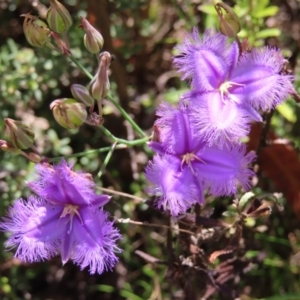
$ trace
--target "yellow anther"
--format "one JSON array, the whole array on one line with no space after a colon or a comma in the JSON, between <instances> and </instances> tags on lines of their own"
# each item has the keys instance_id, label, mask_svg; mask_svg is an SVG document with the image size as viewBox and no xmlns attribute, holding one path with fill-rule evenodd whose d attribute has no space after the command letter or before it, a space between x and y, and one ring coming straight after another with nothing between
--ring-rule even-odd
<instances>
[{"instance_id":1,"label":"yellow anther","mask_svg":"<svg viewBox=\"0 0 300 300\"><path fill-rule=\"evenodd\" d=\"M205 162L202 160L197 156L193 153L188 153L184 155L182 155L181 167L181 171L183 169L183 165L186 163L191 170L192 174L196 176L196 172L194 170L192 165L192 161L196 160L200 162Z\"/></svg>"},{"instance_id":2,"label":"yellow anther","mask_svg":"<svg viewBox=\"0 0 300 300\"><path fill-rule=\"evenodd\" d=\"M221 94L221 98L224 103L225 100L223 95L228 96L228 99L231 100L235 101L235 97L232 95L231 97L230 94L229 89L233 87L234 86L239 86L241 87L245 85L229 81L225 81L227 82L222 83L219 88L220 94Z\"/></svg>"},{"instance_id":3,"label":"yellow anther","mask_svg":"<svg viewBox=\"0 0 300 300\"><path fill-rule=\"evenodd\" d=\"M60 216L60 218L66 217L69 213L70 217L70 226L68 232L68 234L70 234L72 230L73 223L73 219L76 214L82 223L83 223L83 221L79 212L78 211L79 207L75 205L69 204L65 206Z\"/></svg>"}]
</instances>

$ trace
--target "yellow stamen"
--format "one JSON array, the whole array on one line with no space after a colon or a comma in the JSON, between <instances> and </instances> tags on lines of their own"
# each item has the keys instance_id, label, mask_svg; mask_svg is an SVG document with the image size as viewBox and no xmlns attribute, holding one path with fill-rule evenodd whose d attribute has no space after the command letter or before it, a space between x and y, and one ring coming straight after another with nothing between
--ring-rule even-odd
<instances>
[{"instance_id":1,"label":"yellow stamen","mask_svg":"<svg viewBox=\"0 0 300 300\"><path fill-rule=\"evenodd\" d=\"M184 155L182 155L181 167L181 171L183 169L183 165L186 163L191 170L191 171L194 176L196 176L196 173L193 168L191 163L193 162L191 161L198 160L200 162L205 162L202 160L197 156L193 153L188 153Z\"/></svg>"},{"instance_id":2,"label":"yellow stamen","mask_svg":"<svg viewBox=\"0 0 300 300\"><path fill-rule=\"evenodd\" d=\"M80 213L78 212L79 206L74 205L70 204L69 204L65 206L60 216L60 218L64 218L65 217L69 214L70 214L70 226L68 232L68 234L70 234L72 230L73 224L73 219L76 214L82 223L83 223Z\"/></svg>"},{"instance_id":3,"label":"yellow stamen","mask_svg":"<svg viewBox=\"0 0 300 300\"><path fill-rule=\"evenodd\" d=\"M239 86L241 87L245 85L229 81L226 81L220 85L219 89L221 96L222 101L225 102L224 95L228 97L229 100L231 100L235 101L235 98L232 94L230 97L229 89L233 87L234 86Z\"/></svg>"}]
</instances>

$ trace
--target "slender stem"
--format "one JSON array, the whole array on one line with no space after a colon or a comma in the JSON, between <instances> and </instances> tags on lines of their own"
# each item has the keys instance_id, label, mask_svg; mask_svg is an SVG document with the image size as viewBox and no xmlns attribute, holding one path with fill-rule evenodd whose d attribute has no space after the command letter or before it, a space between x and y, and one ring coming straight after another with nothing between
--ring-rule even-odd
<instances>
[{"instance_id":1,"label":"slender stem","mask_svg":"<svg viewBox=\"0 0 300 300\"><path fill-rule=\"evenodd\" d=\"M241 56L243 51L241 42L238 36L236 36L235 39L236 43L237 42L239 50L239 56Z\"/></svg>"},{"instance_id":2,"label":"slender stem","mask_svg":"<svg viewBox=\"0 0 300 300\"><path fill-rule=\"evenodd\" d=\"M106 98L115 105L115 107L119 110L122 115L132 126L135 130L135 131L141 135L141 137L146 137L146 134L144 132L133 120L123 108L108 94L107 96L106 94Z\"/></svg>"},{"instance_id":3,"label":"slender stem","mask_svg":"<svg viewBox=\"0 0 300 300\"><path fill-rule=\"evenodd\" d=\"M48 160L49 162L60 161L61 159L68 158L78 157L99 153L107 152L111 150L111 146L109 147L105 147L97 149L91 150L86 151L57 157L49 158ZM114 142L118 142L118 146L117 144L114 149L125 149L132 146L136 146L145 144L151 137L148 137L131 141L124 140L116 138L113 135L109 134L114 137ZM127 143L125 143L121 142L123 141Z\"/></svg>"},{"instance_id":4,"label":"slender stem","mask_svg":"<svg viewBox=\"0 0 300 300\"><path fill-rule=\"evenodd\" d=\"M67 57L70 59L75 65L76 63L76 65L88 78L92 80L94 76L79 62L76 58L71 55Z\"/></svg>"},{"instance_id":5,"label":"slender stem","mask_svg":"<svg viewBox=\"0 0 300 300\"><path fill-rule=\"evenodd\" d=\"M171 227L166 225L157 224L153 224L145 222L134 221L130 219L129 218L125 219L120 218L120 219L115 218L116 222L121 223L133 224L143 226L152 227L156 227L165 228L170 230L171 229L182 232L188 233L193 235L194 233L190 231L178 228Z\"/></svg>"},{"instance_id":6,"label":"slender stem","mask_svg":"<svg viewBox=\"0 0 300 300\"><path fill-rule=\"evenodd\" d=\"M264 126L262 130L262 132L260 138L259 144L258 144L256 152L257 156L258 156L260 152L263 147L267 146L267 139L271 123L271 120L275 110L273 109L265 115L264 122Z\"/></svg>"},{"instance_id":7,"label":"slender stem","mask_svg":"<svg viewBox=\"0 0 300 300\"><path fill-rule=\"evenodd\" d=\"M120 144L124 144L128 146L133 146L145 144L151 137L152 136L146 136L140 139L135 140L131 141L126 140L115 137L110 131L103 126L102 125L98 127L103 131L104 134L113 140L113 142L116 142Z\"/></svg>"},{"instance_id":8,"label":"slender stem","mask_svg":"<svg viewBox=\"0 0 300 300\"><path fill-rule=\"evenodd\" d=\"M133 195L118 191L117 191L110 189L102 187L97 186L97 190L98 189L106 193L108 193L124 197L133 199L139 202L145 202L146 200L140 197Z\"/></svg>"},{"instance_id":9,"label":"slender stem","mask_svg":"<svg viewBox=\"0 0 300 300\"><path fill-rule=\"evenodd\" d=\"M116 142L114 143L113 143L110 150L107 154L105 159L100 169L100 170L97 175L100 178L102 176L103 172L107 165L111 157L113 152L115 149L117 145L117 142Z\"/></svg>"}]
</instances>

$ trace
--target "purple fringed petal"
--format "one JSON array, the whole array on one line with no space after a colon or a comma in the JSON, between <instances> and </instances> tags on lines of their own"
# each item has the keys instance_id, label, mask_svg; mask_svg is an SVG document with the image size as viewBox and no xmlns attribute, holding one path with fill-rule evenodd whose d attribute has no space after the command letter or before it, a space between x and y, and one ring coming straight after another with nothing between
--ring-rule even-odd
<instances>
[{"instance_id":1,"label":"purple fringed petal","mask_svg":"<svg viewBox=\"0 0 300 300\"><path fill-rule=\"evenodd\" d=\"M193 143L194 138L191 130L190 129L190 123L187 112L185 107L183 106L179 109L172 108L168 103L162 103L158 108L157 115L161 117L154 123L159 127L160 131L160 138L161 144L166 151L173 153L182 154L188 152L191 147Z\"/></svg>"},{"instance_id":2,"label":"purple fringed petal","mask_svg":"<svg viewBox=\"0 0 300 300\"><path fill-rule=\"evenodd\" d=\"M255 157L254 153L251 152L246 155L246 147L242 145L240 146L236 146L231 149L220 149L216 146L206 148L201 154L201 158L204 162L197 169L198 175L202 177L204 181L205 188L210 188L210 193L216 196L236 194L238 182L246 191L250 186L250 177L255 174L248 167Z\"/></svg>"},{"instance_id":3,"label":"purple fringed petal","mask_svg":"<svg viewBox=\"0 0 300 300\"><path fill-rule=\"evenodd\" d=\"M167 155L163 158L157 154L146 168L146 177L153 185L149 190L149 194L157 196L157 207L170 210L171 215L176 216L184 212L194 204L203 202L203 191L201 185L191 172L189 168L186 166L181 167L181 160L174 156Z\"/></svg>"},{"instance_id":4,"label":"purple fringed petal","mask_svg":"<svg viewBox=\"0 0 300 300\"><path fill-rule=\"evenodd\" d=\"M233 71L231 75L230 81L241 84L244 86L234 88L233 93L251 104L254 108L258 109L267 110L272 108L286 99L288 95L293 89L291 84L292 76L279 74L284 63L284 60L279 51L265 47L262 49L255 49L250 53L246 54L241 58L237 67Z\"/></svg>"},{"instance_id":5,"label":"purple fringed petal","mask_svg":"<svg viewBox=\"0 0 300 300\"><path fill-rule=\"evenodd\" d=\"M218 144L221 148L233 142L238 142L240 138L244 137L249 133L250 127L250 122L254 120L258 120L259 115L250 107L240 105L233 101L222 101L220 93L216 91L199 95L194 94L190 96L191 108L192 111L190 120L195 126L195 133L199 139L204 139L210 144Z\"/></svg>"},{"instance_id":6,"label":"purple fringed petal","mask_svg":"<svg viewBox=\"0 0 300 300\"><path fill-rule=\"evenodd\" d=\"M58 165L52 166L45 164L37 164L36 169L39 178L32 182L28 183L29 187L42 198L52 202L53 203L57 203L58 205L71 204L77 205L90 204L94 201L94 190L95 184L86 174L73 171L69 165L64 160Z\"/></svg>"},{"instance_id":7,"label":"purple fringed petal","mask_svg":"<svg viewBox=\"0 0 300 300\"><path fill-rule=\"evenodd\" d=\"M13 207L9 209L8 217L3 218L3 222L0 223L0 228L5 231L11 232L11 236L6 243L6 247L18 247L15 256L23 261L30 262L48 259L57 253L56 246L59 238L64 230L65 230L66 224L62 219L60 223L59 217L62 211L62 208L44 203L45 202L34 197L30 197L28 203L21 199L16 201Z\"/></svg>"},{"instance_id":8,"label":"purple fringed petal","mask_svg":"<svg viewBox=\"0 0 300 300\"><path fill-rule=\"evenodd\" d=\"M183 74L182 79L192 78L192 86L199 91L208 91L217 88L219 83L225 80L227 75L231 68L231 64L235 63L235 57L234 50L230 49L227 43L227 38L223 35L209 30L204 33L203 40L200 39L197 29L194 29L193 34L186 39L183 44L177 47L180 52L181 53L174 58L174 63L182 74Z\"/></svg>"},{"instance_id":9,"label":"purple fringed petal","mask_svg":"<svg viewBox=\"0 0 300 300\"><path fill-rule=\"evenodd\" d=\"M107 220L108 214L99 209L95 209L88 207L81 211L81 216L85 223L76 222L74 225L74 247L72 256L72 260L83 269L89 267L90 274L101 273L106 270L111 270L118 260L115 253L119 253L122 251L116 245L116 241L120 239L121 237L118 230L113 227L113 223Z\"/></svg>"}]
</instances>

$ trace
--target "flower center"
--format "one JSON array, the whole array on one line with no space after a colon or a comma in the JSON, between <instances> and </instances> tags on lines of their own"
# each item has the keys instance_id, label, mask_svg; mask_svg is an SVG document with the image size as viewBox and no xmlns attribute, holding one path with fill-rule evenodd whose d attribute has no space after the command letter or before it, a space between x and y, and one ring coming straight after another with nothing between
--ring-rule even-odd
<instances>
[{"instance_id":1,"label":"flower center","mask_svg":"<svg viewBox=\"0 0 300 300\"><path fill-rule=\"evenodd\" d=\"M200 162L205 162L198 157L198 156L193 153L187 153L181 156L182 159L181 164L181 170L183 169L183 165L186 164L190 169L193 175L196 176L196 173L193 168L192 163L192 162L196 160Z\"/></svg>"},{"instance_id":2,"label":"flower center","mask_svg":"<svg viewBox=\"0 0 300 300\"><path fill-rule=\"evenodd\" d=\"M66 217L69 213L70 217L70 224L69 228L67 232L69 234L71 233L73 225L73 220L75 215L77 215L81 222L82 224L83 222L81 216L78 210L79 208L79 206L74 205L70 204L66 204L60 216L60 218L62 218Z\"/></svg>"},{"instance_id":3,"label":"flower center","mask_svg":"<svg viewBox=\"0 0 300 300\"><path fill-rule=\"evenodd\" d=\"M229 89L235 86L239 86L241 87L245 85L229 81L226 81L220 85L219 89L221 96L222 101L224 104L226 100L230 100L234 102L238 102L238 99L233 95L232 94L230 95Z\"/></svg>"}]
</instances>

